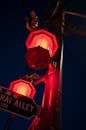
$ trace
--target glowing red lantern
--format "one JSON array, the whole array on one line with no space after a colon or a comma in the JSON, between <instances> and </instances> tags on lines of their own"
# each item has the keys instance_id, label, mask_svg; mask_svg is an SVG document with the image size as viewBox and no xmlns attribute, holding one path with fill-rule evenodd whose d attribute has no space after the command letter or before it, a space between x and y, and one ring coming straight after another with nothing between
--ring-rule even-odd
<instances>
[{"instance_id":1,"label":"glowing red lantern","mask_svg":"<svg viewBox=\"0 0 86 130\"><path fill-rule=\"evenodd\" d=\"M26 44L27 49L35 47L40 46L43 48L48 50L51 58L52 57L53 57L56 52L58 48L58 43L56 38L55 35L45 30L41 29L42 30L36 30L38 31L31 32L26 40L25 44Z\"/></svg>"},{"instance_id":2,"label":"glowing red lantern","mask_svg":"<svg viewBox=\"0 0 86 130\"><path fill-rule=\"evenodd\" d=\"M34 87L31 82L26 81L21 79L17 79L19 80L12 81L9 86L9 88L10 90L22 95L33 99L36 92L35 88Z\"/></svg>"}]
</instances>

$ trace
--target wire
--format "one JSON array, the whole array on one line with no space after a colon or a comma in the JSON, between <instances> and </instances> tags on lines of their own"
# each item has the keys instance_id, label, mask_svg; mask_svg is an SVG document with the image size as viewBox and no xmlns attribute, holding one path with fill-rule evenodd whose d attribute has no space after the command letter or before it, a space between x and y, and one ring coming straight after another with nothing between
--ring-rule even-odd
<instances>
[{"instance_id":1,"label":"wire","mask_svg":"<svg viewBox=\"0 0 86 130\"><path fill-rule=\"evenodd\" d=\"M60 1L57 1L57 3L55 9L54 9L52 14L51 17L53 17L58 9L60 4Z\"/></svg>"},{"instance_id":2,"label":"wire","mask_svg":"<svg viewBox=\"0 0 86 130\"><path fill-rule=\"evenodd\" d=\"M64 14L67 14L77 16L81 18L86 19L86 15L75 12L68 11L64 11Z\"/></svg>"},{"instance_id":3,"label":"wire","mask_svg":"<svg viewBox=\"0 0 86 130\"><path fill-rule=\"evenodd\" d=\"M64 1L62 0L57 1L59 0L57 0L56 6L51 15L51 18L54 16L59 8L60 4Z\"/></svg>"},{"instance_id":4,"label":"wire","mask_svg":"<svg viewBox=\"0 0 86 130\"><path fill-rule=\"evenodd\" d=\"M77 28L76 26L69 24L62 24L62 26L65 30L68 35L65 36L68 36L70 34L68 33L75 34L81 36L86 36L86 31L82 31L78 29ZM64 33L65 35L65 32Z\"/></svg>"}]
</instances>

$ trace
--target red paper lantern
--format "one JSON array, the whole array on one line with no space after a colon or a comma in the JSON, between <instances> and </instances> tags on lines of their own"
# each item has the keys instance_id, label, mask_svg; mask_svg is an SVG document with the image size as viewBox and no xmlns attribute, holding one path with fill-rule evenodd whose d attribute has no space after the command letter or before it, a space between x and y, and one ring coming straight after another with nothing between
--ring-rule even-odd
<instances>
[{"instance_id":1,"label":"red paper lantern","mask_svg":"<svg viewBox=\"0 0 86 130\"><path fill-rule=\"evenodd\" d=\"M45 49L39 46L38 47L30 48L27 52L25 56L25 59L29 67L34 68L32 69L39 70L44 69L48 67L50 60L50 56L48 50Z\"/></svg>"},{"instance_id":2,"label":"red paper lantern","mask_svg":"<svg viewBox=\"0 0 86 130\"><path fill-rule=\"evenodd\" d=\"M43 48L48 50L51 58L52 57L53 57L56 52L58 48L58 43L56 38L55 35L45 30L41 29L42 30L36 30L38 31L31 32L26 40L25 44L26 44L27 49L35 47L40 46Z\"/></svg>"},{"instance_id":3,"label":"red paper lantern","mask_svg":"<svg viewBox=\"0 0 86 130\"><path fill-rule=\"evenodd\" d=\"M22 95L33 99L36 92L35 88L34 87L31 82L26 81L21 79L17 79L19 80L12 81L9 86L9 88L10 90Z\"/></svg>"}]
</instances>

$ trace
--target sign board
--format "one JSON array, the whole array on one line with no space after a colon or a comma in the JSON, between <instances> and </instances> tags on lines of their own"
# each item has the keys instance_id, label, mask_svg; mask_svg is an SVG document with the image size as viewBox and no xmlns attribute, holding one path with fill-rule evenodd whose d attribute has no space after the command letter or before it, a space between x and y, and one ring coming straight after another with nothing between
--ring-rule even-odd
<instances>
[{"instance_id":1,"label":"sign board","mask_svg":"<svg viewBox=\"0 0 86 130\"><path fill-rule=\"evenodd\" d=\"M0 86L0 108L5 110L16 115L18 115L26 118L30 118L30 117L38 114L39 112L39 108L32 99L26 97L22 95L16 93L12 91L10 91L10 90Z\"/></svg>"}]
</instances>

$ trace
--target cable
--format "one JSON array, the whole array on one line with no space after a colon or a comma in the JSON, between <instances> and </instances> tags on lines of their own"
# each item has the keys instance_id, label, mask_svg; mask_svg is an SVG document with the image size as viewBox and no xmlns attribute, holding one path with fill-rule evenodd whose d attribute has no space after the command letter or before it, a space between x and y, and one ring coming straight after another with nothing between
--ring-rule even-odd
<instances>
[{"instance_id":1,"label":"cable","mask_svg":"<svg viewBox=\"0 0 86 130\"><path fill-rule=\"evenodd\" d=\"M69 24L62 24L62 26L66 31L67 32L73 34L75 34L81 36L86 36L86 31L82 31L78 29L77 28L76 26ZM64 34L65 34L65 33L64 32Z\"/></svg>"},{"instance_id":2,"label":"cable","mask_svg":"<svg viewBox=\"0 0 86 130\"><path fill-rule=\"evenodd\" d=\"M64 11L64 14L67 14L77 16L81 18L82 18L86 19L86 15L75 12L68 11Z\"/></svg>"},{"instance_id":3,"label":"cable","mask_svg":"<svg viewBox=\"0 0 86 130\"><path fill-rule=\"evenodd\" d=\"M55 8L51 16L52 18L54 16L59 7L60 3L60 1L57 1L56 7Z\"/></svg>"},{"instance_id":4,"label":"cable","mask_svg":"<svg viewBox=\"0 0 86 130\"><path fill-rule=\"evenodd\" d=\"M63 1L64 0L58 0L60 1L57 0L56 6L51 15L51 18L55 15L60 5Z\"/></svg>"}]
</instances>

